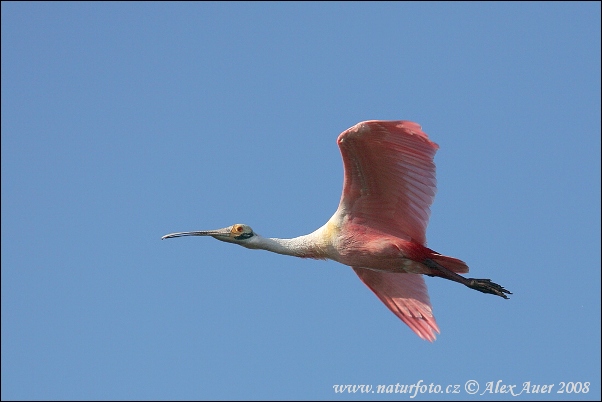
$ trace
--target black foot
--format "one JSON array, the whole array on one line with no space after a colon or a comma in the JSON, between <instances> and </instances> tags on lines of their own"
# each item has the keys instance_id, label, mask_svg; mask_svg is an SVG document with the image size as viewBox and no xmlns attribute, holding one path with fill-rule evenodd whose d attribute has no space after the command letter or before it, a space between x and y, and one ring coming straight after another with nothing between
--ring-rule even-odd
<instances>
[{"instance_id":1,"label":"black foot","mask_svg":"<svg viewBox=\"0 0 602 402\"><path fill-rule=\"evenodd\" d=\"M488 279L481 279L467 278L468 282L466 286L484 293L494 294L504 298L504 299L508 299L507 294L513 294L503 287L495 283Z\"/></svg>"}]
</instances>

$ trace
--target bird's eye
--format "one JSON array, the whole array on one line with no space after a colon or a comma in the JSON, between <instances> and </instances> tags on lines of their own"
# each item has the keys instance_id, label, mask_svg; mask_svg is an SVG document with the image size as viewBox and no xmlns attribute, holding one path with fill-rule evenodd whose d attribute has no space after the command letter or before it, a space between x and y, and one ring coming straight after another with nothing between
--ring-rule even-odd
<instances>
[{"instance_id":1,"label":"bird's eye","mask_svg":"<svg viewBox=\"0 0 602 402\"><path fill-rule=\"evenodd\" d=\"M254 235L251 229L247 227L244 225L235 225L232 229L230 234L230 238L231 237L237 240L245 240L250 238Z\"/></svg>"}]
</instances>

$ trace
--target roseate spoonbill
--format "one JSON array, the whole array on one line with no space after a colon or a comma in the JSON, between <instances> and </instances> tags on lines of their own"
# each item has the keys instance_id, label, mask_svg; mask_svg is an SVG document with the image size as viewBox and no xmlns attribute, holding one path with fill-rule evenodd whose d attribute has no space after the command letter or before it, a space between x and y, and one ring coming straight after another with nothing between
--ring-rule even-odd
<instances>
[{"instance_id":1,"label":"roseate spoonbill","mask_svg":"<svg viewBox=\"0 0 602 402\"><path fill-rule=\"evenodd\" d=\"M508 298L509 291L488 279L467 278L458 274L470 271L462 260L440 254L426 247L425 233L430 213L430 207L436 192L435 166L433 161L438 145L431 141L418 124L408 121L366 121L359 123L340 134L337 140L344 164L344 179L342 196L337 210L327 223L312 233L291 239L267 238L262 237L245 224L237 224L217 230L182 232L165 235L162 239L186 236L211 236L218 240L237 244L250 249L262 249L281 254L305 258L330 259L352 267L359 277L393 313L409 326L419 337L432 342L440 331L433 315L426 285L422 275L435 276L454 281L481 292Z\"/></svg>"}]
</instances>

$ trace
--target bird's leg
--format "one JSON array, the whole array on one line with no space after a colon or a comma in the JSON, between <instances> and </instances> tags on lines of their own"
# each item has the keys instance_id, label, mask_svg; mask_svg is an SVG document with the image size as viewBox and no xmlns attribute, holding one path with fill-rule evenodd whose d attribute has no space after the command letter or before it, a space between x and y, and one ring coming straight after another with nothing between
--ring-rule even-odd
<instances>
[{"instance_id":1,"label":"bird's leg","mask_svg":"<svg viewBox=\"0 0 602 402\"><path fill-rule=\"evenodd\" d=\"M432 274L426 274L430 276L437 276L463 284L468 287L479 291L485 293L493 294L508 299L507 294L513 294L503 287L493 282L489 279L484 279L466 278L444 267L431 259L425 259L423 263L428 267L432 269Z\"/></svg>"}]
</instances>

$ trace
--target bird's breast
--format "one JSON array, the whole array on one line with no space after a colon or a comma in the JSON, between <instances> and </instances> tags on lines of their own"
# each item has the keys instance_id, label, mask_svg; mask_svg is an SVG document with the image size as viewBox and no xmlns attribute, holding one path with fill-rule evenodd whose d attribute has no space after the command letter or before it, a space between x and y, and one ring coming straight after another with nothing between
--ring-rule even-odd
<instances>
[{"instance_id":1,"label":"bird's breast","mask_svg":"<svg viewBox=\"0 0 602 402\"><path fill-rule=\"evenodd\" d=\"M362 225L355 227L351 224L340 223L333 219L324 226L322 237L328 246L324 249L329 251L327 257L348 266L369 268L382 271L393 272L420 273L428 273L428 268L420 262L422 258L416 258L412 243L380 232L376 232Z\"/></svg>"}]
</instances>

